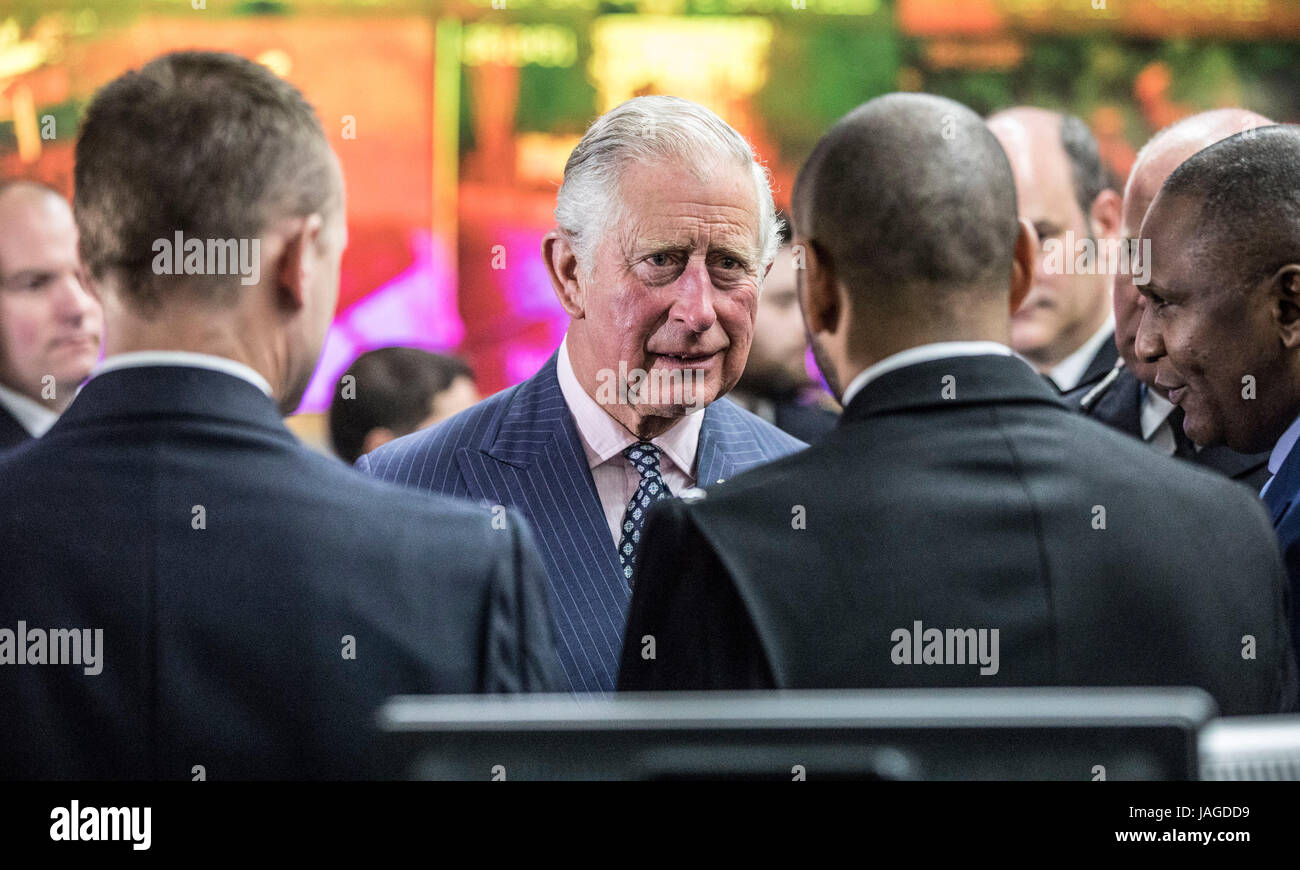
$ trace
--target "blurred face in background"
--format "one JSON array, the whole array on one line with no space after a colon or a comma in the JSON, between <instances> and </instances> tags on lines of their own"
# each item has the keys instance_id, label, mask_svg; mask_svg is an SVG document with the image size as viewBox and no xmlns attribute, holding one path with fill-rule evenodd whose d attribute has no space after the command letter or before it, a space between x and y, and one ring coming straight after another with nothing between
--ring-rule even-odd
<instances>
[{"instance_id":1,"label":"blurred face in background","mask_svg":"<svg viewBox=\"0 0 1300 870\"><path fill-rule=\"evenodd\" d=\"M60 196L38 187L18 184L0 193L0 384L60 411L71 401L79 384L88 377L99 358L103 331L101 307L83 286L77 250L77 232L70 207ZM53 398L47 388L52 377Z\"/></svg>"},{"instance_id":2,"label":"blurred face in background","mask_svg":"<svg viewBox=\"0 0 1300 870\"><path fill-rule=\"evenodd\" d=\"M473 379L463 376L454 379L448 387L433 397L430 416L420 424L419 429L425 428L450 417L476 404L481 398Z\"/></svg>"},{"instance_id":3,"label":"blurred face in background","mask_svg":"<svg viewBox=\"0 0 1300 870\"><path fill-rule=\"evenodd\" d=\"M807 332L798 301L792 245L785 245L777 254L763 284L759 298L753 341L740 388L761 394L778 394L791 392L811 382L806 370Z\"/></svg>"},{"instance_id":4,"label":"blurred face in background","mask_svg":"<svg viewBox=\"0 0 1300 870\"><path fill-rule=\"evenodd\" d=\"M1104 274L1072 274L1075 270L1050 265L1043 246L1052 239L1065 253L1056 263L1074 264L1077 249L1066 246L1068 232L1072 232L1075 244L1093 238L1099 242L1118 234L1118 207L1113 215L1099 214L1095 203L1088 214L1080 207L1075 191L1072 166L1061 142L1059 118L1049 113L1022 114L1014 111L989 121L989 126L1007 153L1016 184L1019 216L1033 224L1039 238L1039 254L1030 293L1012 319L1011 347L1044 371L1053 368L1092 337L1106 321L1111 308L1111 277Z\"/></svg>"}]
</instances>

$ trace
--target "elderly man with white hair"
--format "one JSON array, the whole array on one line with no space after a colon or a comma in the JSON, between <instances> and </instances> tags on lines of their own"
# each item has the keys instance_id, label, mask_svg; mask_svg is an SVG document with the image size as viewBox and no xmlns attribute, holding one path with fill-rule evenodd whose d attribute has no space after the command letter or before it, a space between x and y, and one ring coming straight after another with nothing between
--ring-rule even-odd
<instances>
[{"instance_id":1,"label":"elderly man with white hair","mask_svg":"<svg viewBox=\"0 0 1300 870\"><path fill-rule=\"evenodd\" d=\"M557 227L545 236L543 251L553 287L570 320L564 342L536 375L423 432L397 440L358 460L358 467L386 480L479 501L503 517L508 506L521 510L533 527L548 570L562 668L574 692L613 691L644 514L653 503L691 488L716 485L741 472L806 446L723 397L739 380L749 352L760 288L778 247L778 226L767 174L745 139L710 110L680 98L648 95L627 101L593 123L568 159L555 210Z\"/></svg>"}]
</instances>

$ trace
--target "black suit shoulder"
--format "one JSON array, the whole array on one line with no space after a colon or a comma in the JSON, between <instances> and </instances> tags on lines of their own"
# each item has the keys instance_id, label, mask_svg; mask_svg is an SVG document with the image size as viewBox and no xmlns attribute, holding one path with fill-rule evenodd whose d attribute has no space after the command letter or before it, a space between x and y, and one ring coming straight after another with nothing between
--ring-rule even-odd
<instances>
[{"instance_id":1,"label":"black suit shoulder","mask_svg":"<svg viewBox=\"0 0 1300 870\"><path fill-rule=\"evenodd\" d=\"M692 579L699 589L674 588L701 612L721 608L740 648L758 649L778 688L855 686L1189 684L1207 686L1227 712L1266 712L1285 708L1294 692L1294 663L1279 641L1280 565L1267 517L1250 493L1216 475L1166 457L1097 423L1037 399L903 410L848 421L817 446L731 479L699 501L653 512L641 555L632 617L683 613L685 607L657 601L667 571ZM891 631L919 619L941 627L1000 627L1005 663L993 679L965 671L895 667L889 659ZM1258 658L1248 661L1240 655L1245 634L1256 638ZM633 621L628 639L663 626Z\"/></svg>"},{"instance_id":2,"label":"black suit shoulder","mask_svg":"<svg viewBox=\"0 0 1300 870\"><path fill-rule=\"evenodd\" d=\"M388 485L308 450L289 436L264 398L215 374L121 375L84 392L103 413L73 407L48 435L0 460L0 575L0 626L22 616L32 625L101 627L109 653L94 684L64 669L0 669L0 696L16 711L0 759L0 778L176 778L201 763L211 779L368 777L393 773L375 744L374 711L393 694L559 690L560 685L543 570L523 518ZM196 408L228 393L229 414L196 410L163 418L138 415L139 401L161 402L161 380L203 384L190 403Z\"/></svg>"}]
</instances>

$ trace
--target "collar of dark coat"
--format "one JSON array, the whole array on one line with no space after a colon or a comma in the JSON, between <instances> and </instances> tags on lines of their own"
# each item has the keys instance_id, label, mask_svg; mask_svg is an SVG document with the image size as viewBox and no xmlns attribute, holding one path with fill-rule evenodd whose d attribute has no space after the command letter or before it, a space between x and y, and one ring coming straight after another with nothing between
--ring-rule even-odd
<instances>
[{"instance_id":1,"label":"collar of dark coat","mask_svg":"<svg viewBox=\"0 0 1300 870\"><path fill-rule=\"evenodd\" d=\"M904 411L997 403L1037 402L1068 410L1068 405L1027 363L1012 356L989 354L948 358L919 363L885 373L865 386L850 402L841 419L841 425L875 415Z\"/></svg>"},{"instance_id":2,"label":"collar of dark coat","mask_svg":"<svg viewBox=\"0 0 1300 870\"><path fill-rule=\"evenodd\" d=\"M50 431L50 435L71 427L104 421L154 418L203 417L257 426L290 441L296 440L285 426L275 402L254 385L236 376L215 370L189 366L150 365L112 370L91 378Z\"/></svg>"}]
</instances>

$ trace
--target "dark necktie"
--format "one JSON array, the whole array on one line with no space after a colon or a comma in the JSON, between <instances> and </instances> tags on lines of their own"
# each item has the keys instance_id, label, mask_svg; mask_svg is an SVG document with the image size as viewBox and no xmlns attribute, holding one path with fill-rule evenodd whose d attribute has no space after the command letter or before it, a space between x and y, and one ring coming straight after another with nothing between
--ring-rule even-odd
<instances>
[{"instance_id":1,"label":"dark necktie","mask_svg":"<svg viewBox=\"0 0 1300 870\"><path fill-rule=\"evenodd\" d=\"M637 553L645 520L646 512L653 503L672 496L659 470L660 449L649 442L639 442L623 450L623 454L629 460L640 475L640 480L636 491L627 506L623 519L618 551L624 577L630 588Z\"/></svg>"},{"instance_id":2,"label":"dark necktie","mask_svg":"<svg viewBox=\"0 0 1300 870\"><path fill-rule=\"evenodd\" d=\"M1176 448L1173 455L1178 458L1189 460L1195 459L1197 452L1194 443L1184 432L1183 425L1185 414L1182 406L1175 406L1167 418L1168 422L1171 427L1175 442Z\"/></svg>"}]
</instances>

